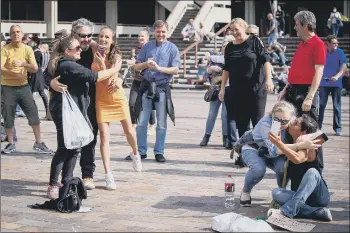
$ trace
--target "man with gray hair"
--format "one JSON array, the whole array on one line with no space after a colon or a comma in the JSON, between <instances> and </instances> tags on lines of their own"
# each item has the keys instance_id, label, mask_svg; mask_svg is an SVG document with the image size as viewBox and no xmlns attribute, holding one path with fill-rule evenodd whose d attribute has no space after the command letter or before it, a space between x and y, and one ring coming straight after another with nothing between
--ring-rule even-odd
<instances>
[{"instance_id":1,"label":"man with gray hair","mask_svg":"<svg viewBox=\"0 0 350 233\"><path fill-rule=\"evenodd\" d=\"M167 128L167 113L174 123L175 119L175 115L173 105L171 98L171 92L169 83L175 74L179 73L180 59L180 54L176 45L167 40L168 25L163 20L158 20L153 24L155 40L150 41L144 45L137 56L136 63L134 67L136 71L141 71L141 75L144 77L140 87L140 94L138 97L135 108L136 108L136 115L138 119L137 132L137 140L139 153L142 159L147 158L147 134L148 122L154 105L155 106L157 119L156 136L156 141L154 149L155 158L157 162L165 162L164 153L165 143Z\"/></svg>"},{"instance_id":2,"label":"man with gray hair","mask_svg":"<svg viewBox=\"0 0 350 233\"><path fill-rule=\"evenodd\" d=\"M86 85L89 85L89 91L90 103L88 109L88 114L89 120L91 124L94 135L94 140L89 144L82 148L81 154L80 163L82 174L84 184L87 189L94 189L93 176L96 167L95 162L95 148L97 141L98 126L96 117L95 98L96 88L95 84L90 83L86 83ZM96 46L96 42L92 40L93 33L95 24L84 18L80 18L72 23L71 36L75 37L79 41L82 50L81 55L81 59L76 62L90 69L93 61L93 55L92 46ZM58 92L62 92L63 88L64 89L68 87L58 82L58 78L56 77L51 81L50 85L52 89Z\"/></svg>"},{"instance_id":3,"label":"man with gray hair","mask_svg":"<svg viewBox=\"0 0 350 233\"><path fill-rule=\"evenodd\" d=\"M326 61L326 50L324 42L315 34L316 26L316 19L314 14L309 11L300 11L294 16L295 24L294 28L297 32L297 35L302 39L294 55L288 77L288 83L279 96L279 99L284 98L288 101L294 104L297 109L299 117L306 112L310 114L312 118L318 121L319 113L319 95L318 91L324 68ZM322 170L323 167L323 159L322 150L320 150L319 158Z\"/></svg>"}]
</instances>

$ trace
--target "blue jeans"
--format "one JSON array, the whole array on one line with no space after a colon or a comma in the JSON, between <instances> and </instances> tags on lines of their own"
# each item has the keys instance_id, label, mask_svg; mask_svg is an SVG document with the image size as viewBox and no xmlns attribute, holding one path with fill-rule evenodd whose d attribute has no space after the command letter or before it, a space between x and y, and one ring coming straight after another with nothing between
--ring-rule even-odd
<instances>
[{"instance_id":1,"label":"blue jeans","mask_svg":"<svg viewBox=\"0 0 350 233\"><path fill-rule=\"evenodd\" d=\"M331 25L332 31L332 35L337 36L338 34L339 28L338 24L333 24Z\"/></svg>"},{"instance_id":2,"label":"blue jeans","mask_svg":"<svg viewBox=\"0 0 350 233\"><path fill-rule=\"evenodd\" d=\"M167 120L166 95L164 92L160 92L158 101L154 103L156 111L157 122L156 131L156 142L154 148L154 155L159 154L164 155L165 142L167 129ZM138 150L140 155L147 155L147 134L148 124L152 110L152 106L153 100L147 98L147 92L145 92L142 97L142 110L139 117L139 122L136 129L137 137Z\"/></svg>"},{"instance_id":3,"label":"blue jeans","mask_svg":"<svg viewBox=\"0 0 350 233\"><path fill-rule=\"evenodd\" d=\"M286 58L284 52L280 52L278 55L281 61L282 65L285 65L286 63Z\"/></svg>"},{"instance_id":4,"label":"blue jeans","mask_svg":"<svg viewBox=\"0 0 350 233\"><path fill-rule=\"evenodd\" d=\"M313 215L314 212L322 208L327 206L330 200L330 195L327 187L319 172L314 168L310 168L304 175L300 184L296 192L294 191L278 188L273 190L272 195L274 201L281 205L280 209L283 214L291 218L296 216L306 218L317 218L317 215Z\"/></svg>"},{"instance_id":5,"label":"blue jeans","mask_svg":"<svg viewBox=\"0 0 350 233\"><path fill-rule=\"evenodd\" d=\"M278 35L275 33L271 33L268 37L268 42L267 40L268 45L270 45L277 41L277 39Z\"/></svg>"},{"instance_id":6,"label":"blue jeans","mask_svg":"<svg viewBox=\"0 0 350 233\"><path fill-rule=\"evenodd\" d=\"M224 102L223 104L220 100L216 100L210 102L208 118L207 117L206 125L205 134L210 135L211 135L214 127L215 123L219 110L221 103L222 105L221 115L222 125L222 134L224 135L228 135L228 124L227 113L226 108Z\"/></svg>"},{"instance_id":7,"label":"blue jeans","mask_svg":"<svg viewBox=\"0 0 350 233\"><path fill-rule=\"evenodd\" d=\"M245 192L251 192L254 186L262 180L265 175L266 171L266 167L272 169L276 173L277 183L279 187L282 187L283 178L284 170L285 156L280 156L273 158L268 158L264 156L260 157L257 150L253 149L244 149L242 152L242 157L243 161L249 168L246 174L245 179L243 190Z\"/></svg>"},{"instance_id":8,"label":"blue jeans","mask_svg":"<svg viewBox=\"0 0 350 233\"><path fill-rule=\"evenodd\" d=\"M322 126L324 118L324 114L328 99L329 94L331 93L332 97L333 107L333 127L334 131L338 132L341 131L341 88L339 87L320 87L319 90L320 101L319 122L319 127L322 128Z\"/></svg>"}]
</instances>

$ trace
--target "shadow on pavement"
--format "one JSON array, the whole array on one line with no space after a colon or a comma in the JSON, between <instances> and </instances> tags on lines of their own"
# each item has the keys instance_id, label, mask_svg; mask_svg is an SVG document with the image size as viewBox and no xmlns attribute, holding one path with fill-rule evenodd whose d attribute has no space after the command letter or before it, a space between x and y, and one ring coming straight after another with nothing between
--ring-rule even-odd
<instances>
[{"instance_id":1,"label":"shadow on pavement","mask_svg":"<svg viewBox=\"0 0 350 233\"><path fill-rule=\"evenodd\" d=\"M1 196L13 197L16 196L31 196L42 197L46 197L46 194L47 182L37 182L21 180L17 180L1 179ZM32 189L33 188L28 188L28 186L34 186L38 188ZM41 193L39 194L34 194L36 193Z\"/></svg>"},{"instance_id":2,"label":"shadow on pavement","mask_svg":"<svg viewBox=\"0 0 350 233\"><path fill-rule=\"evenodd\" d=\"M231 211L245 215L251 211L248 210L253 210L258 214L254 217L262 216L260 212L261 212L262 208L266 216L267 208L261 206L262 204L257 205L253 203L253 207L249 208L245 207L241 207L239 203L239 198L235 198L235 206L232 210L224 207L225 198L218 196L196 196L198 197L190 196L170 196L162 201L152 206L153 208L162 209L186 209L192 211L197 211L217 214L221 214L226 213ZM254 200L257 202L264 202L264 199L255 198ZM268 203L263 203L264 205L268 205Z\"/></svg>"}]
</instances>

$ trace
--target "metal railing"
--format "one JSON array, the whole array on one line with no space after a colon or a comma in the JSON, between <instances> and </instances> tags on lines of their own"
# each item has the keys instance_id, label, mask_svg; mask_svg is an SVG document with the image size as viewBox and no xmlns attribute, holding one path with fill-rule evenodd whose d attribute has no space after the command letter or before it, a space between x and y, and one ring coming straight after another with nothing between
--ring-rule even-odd
<instances>
[{"instance_id":1,"label":"metal railing","mask_svg":"<svg viewBox=\"0 0 350 233\"><path fill-rule=\"evenodd\" d=\"M187 53L194 48L195 48L195 67L197 67L198 63L198 45L203 41L198 40L190 45L186 48L180 53L180 57L184 56L183 57L183 76L185 76L186 72L186 63ZM226 25L217 32L215 33L214 40L214 49L216 52L217 48L217 36L218 36L222 33L229 27L231 23L229 23Z\"/></svg>"}]
</instances>

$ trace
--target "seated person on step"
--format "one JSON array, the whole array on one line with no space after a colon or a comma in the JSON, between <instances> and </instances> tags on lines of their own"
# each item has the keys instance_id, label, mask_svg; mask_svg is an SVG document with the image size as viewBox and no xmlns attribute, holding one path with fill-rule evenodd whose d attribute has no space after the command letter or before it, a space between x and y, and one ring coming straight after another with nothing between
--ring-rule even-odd
<instances>
[{"instance_id":1,"label":"seated person on step","mask_svg":"<svg viewBox=\"0 0 350 233\"><path fill-rule=\"evenodd\" d=\"M194 20L193 19L189 19L189 23L187 24L186 25L183 29L181 33L183 37L184 42L185 41L189 41L195 38L196 30L196 29L193 24Z\"/></svg>"}]
</instances>

